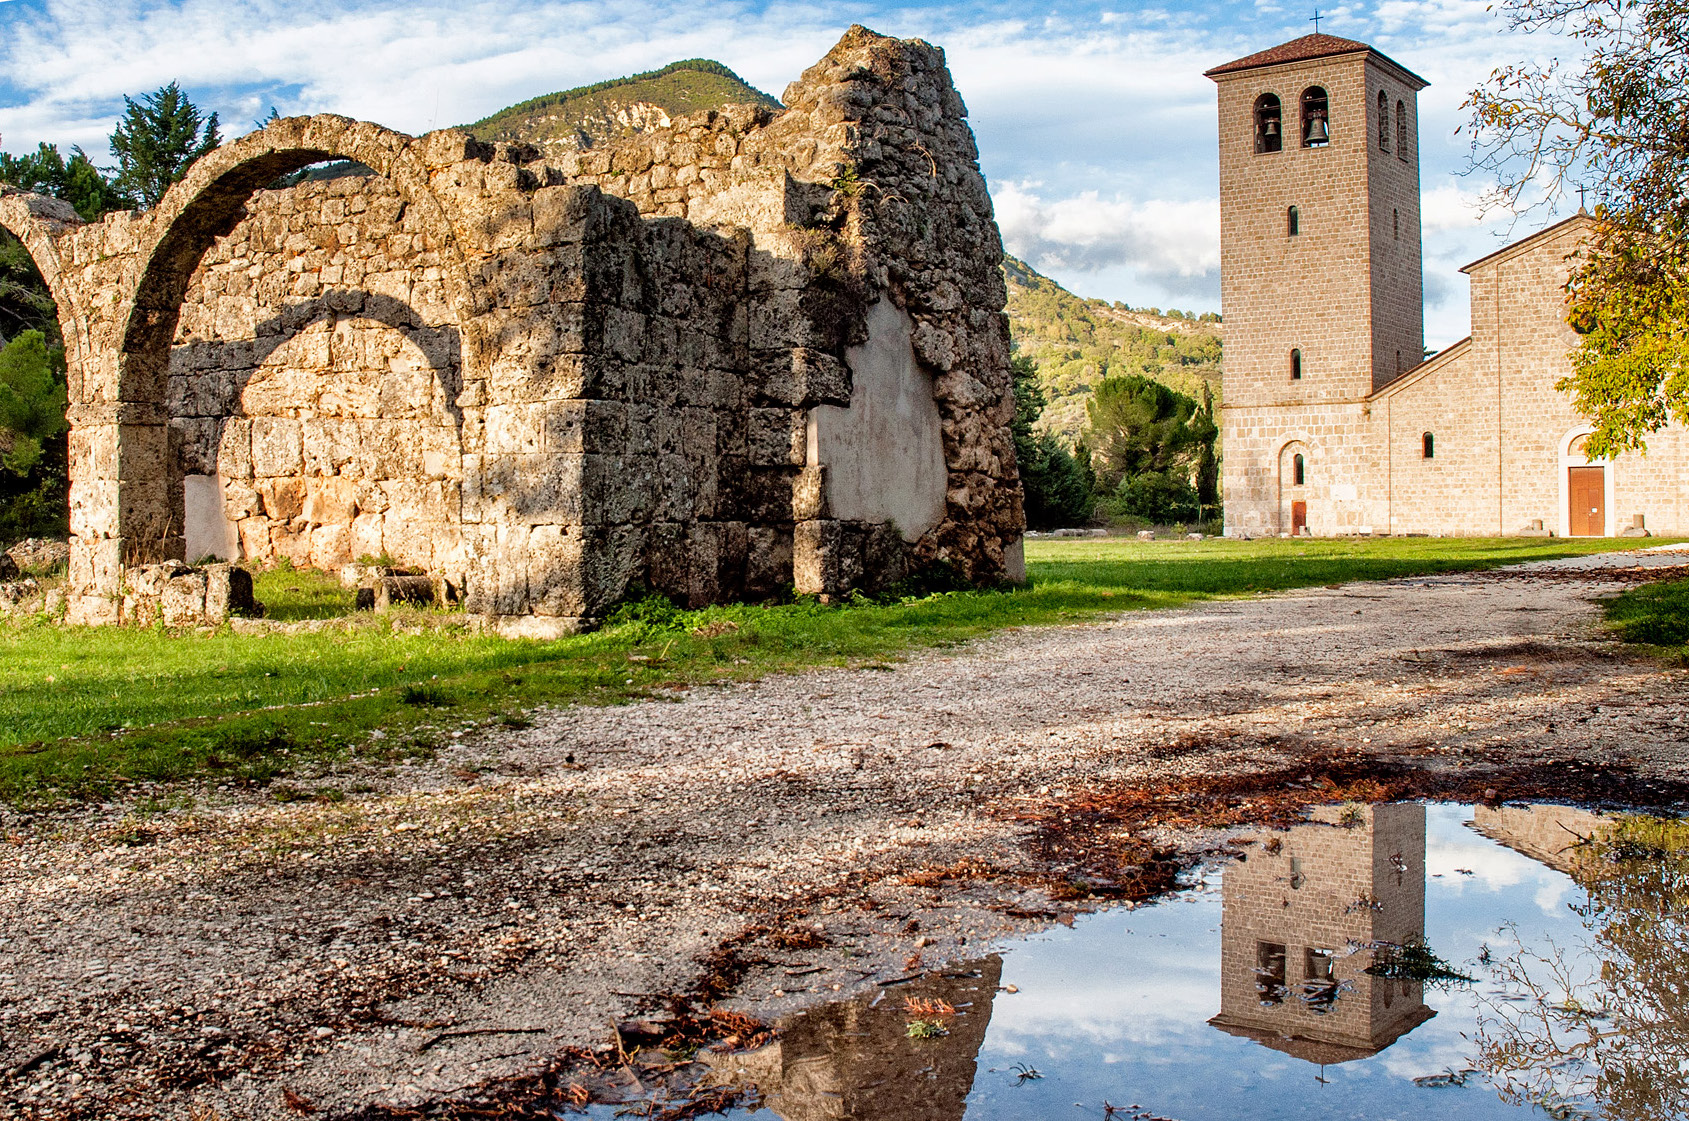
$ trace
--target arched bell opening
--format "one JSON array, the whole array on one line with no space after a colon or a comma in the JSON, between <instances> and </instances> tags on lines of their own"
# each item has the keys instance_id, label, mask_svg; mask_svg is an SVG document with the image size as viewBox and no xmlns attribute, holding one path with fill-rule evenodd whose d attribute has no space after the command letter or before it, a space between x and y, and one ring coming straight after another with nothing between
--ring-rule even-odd
<instances>
[{"instance_id":1,"label":"arched bell opening","mask_svg":"<svg viewBox=\"0 0 1689 1121\"><path fill-rule=\"evenodd\" d=\"M1266 93L1257 98L1254 109L1255 151L1259 153L1278 152L1283 146L1282 123L1282 110L1280 99L1274 94Z\"/></svg>"},{"instance_id":2,"label":"arched bell opening","mask_svg":"<svg viewBox=\"0 0 1689 1121\"><path fill-rule=\"evenodd\" d=\"M1301 143L1304 148L1324 147L1330 143L1329 99L1325 87L1313 86L1305 90L1301 96Z\"/></svg>"}]
</instances>

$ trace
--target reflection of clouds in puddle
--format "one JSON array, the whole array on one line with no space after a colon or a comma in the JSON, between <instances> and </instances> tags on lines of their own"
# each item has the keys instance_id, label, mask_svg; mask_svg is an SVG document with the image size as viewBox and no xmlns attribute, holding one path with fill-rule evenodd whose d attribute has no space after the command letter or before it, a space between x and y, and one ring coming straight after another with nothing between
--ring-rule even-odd
<instances>
[{"instance_id":1,"label":"reflection of clouds in puddle","mask_svg":"<svg viewBox=\"0 0 1689 1121\"><path fill-rule=\"evenodd\" d=\"M1129 912L1111 912L1080 921L1073 932L1022 947L1005 959L1005 982L1019 986L1019 993L1000 997L994 1008L991 1043L1022 1046L1021 1038L1051 1035L1113 1044L1163 1042L1173 1035L1198 1035L1191 1022L1202 1023L1211 1014L1218 983L1218 936L1219 896L1211 891L1193 901L1184 900Z\"/></svg>"},{"instance_id":2,"label":"reflection of clouds in puddle","mask_svg":"<svg viewBox=\"0 0 1689 1121\"><path fill-rule=\"evenodd\" d=\"M1568 904L1581 896L1582 892L1569 882L1564 880L1557 882L1547 882L1540 886L1535 897L1536 903L1545 914L1556 914L1565 911Z\"/></svg>"},{"instance_id":3,"label":"reflection of clouds in puddle","mask_svg":"<svg viewBox=\"0 0 1689 1121\"><path fill-rule=\"evenodd\" d=\"M1469 835L1428 839L1426 856L1427 875L1433 877L1442 876L1439 892L1456 895L1478 888L1494 892L1529 882L1544 884L1563 877L1529 858L1501 847L1481 837ZM1470 871L1471 875L1464 875L1459 869Z\"/></svg>"},{"instance_id":4,"label":"reflection of clouds in puddle","mask_svg":"<svg viewBox=\"0 0 1689 1121\"><path fill-rule=\"evenodd\" d=\"M1251 992L1222 1009L1222 948L1219 892L1091 917L1011 948L1004 958L1004 981L1020 988L995 1003L968 1109L968 1121L1012 1121L1079 1113L1076 1102L1140 1102L1157 1113L1198 1121L1246 1117L1290 1121L1437 1116L1452 1121L1527 1119L1534 1110L1504 1103L1481 1074L1462 1087L1425 1089L1413 1080L1467 1070L1477 1058L1472 1036L1476 1011L1495 981L1471 959L1486 942L1499 953L1512 940L1496 930L1512 920L1529 941L1576 945L1581 928L1566 906L1582 893L1564 874L1471 829L1471 809L1429 805L1419 837L1411 837L1411 815L1380 825L1366 847L1355 833L1357 859L1381 904L1377 922L1423 907L1420 927L1430 948L1458 968L1481 975L1476 988L1431 986L1419 1009L1437 1013L1400 1031L1399 1014L1373 1006L1369 1023L1343 1025L1355 1012L1313 1022L1305 1015L1280 1021L1313 1034L1274 1038L1270 1011L1257 1015ZM1286 943L1295 975L1306 947L1348 936L1358 921L1347 911L1322 918L1313 893L1280 915L1276 888L1264 913L1240 912L1246 943L1232 947L1232 970L1258 937ZM1316 886L1347 857L1313 847L1330 839L1315 831L1286 835L1284 859L1300 858ZM1419 838L1424 838L1427 871L1442 876L1425 880L1420 904L1387 869L1402 865L1390 845L1401 847L1416 875ZM1326 1054L1340 1056L1361 1030L1378 1030L1375 1054L1332 1063L1322 1057L1323 1039L1337 1040ZM1524 813L1492 821L1506 843L1529 845L1533 818ZM1037 1090L1014 1084L1011 1068L1018 1062L1043 1071ZM1339 910L1350 888L1323 892ZM1237 1025L1256 1031L1254 1038L1230 1032Z\"/></svg>"}]
</instances>

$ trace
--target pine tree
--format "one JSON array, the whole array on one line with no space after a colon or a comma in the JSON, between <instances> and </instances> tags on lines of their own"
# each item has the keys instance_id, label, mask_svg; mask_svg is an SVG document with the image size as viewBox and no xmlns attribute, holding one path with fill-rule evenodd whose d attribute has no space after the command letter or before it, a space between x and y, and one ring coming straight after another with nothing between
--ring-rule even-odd
<instances>
[{"instance_id":1,"label":"pine tree","mask_svg":"<svg viewBox=\"0 0 1689 1121\"><path fill-rule=\"evenodd\" d=\"M132 208L134 200L127 197L106 178L80 147L72 147L70 160L65 160L56 145L42 142L35 153L17 157L0 152L0 181L25 190L69 201L84 220L95 221L109 211Z\"/></svg>"},{"instance_id":2,"label":"pine tree","mask_svg":"<svg viewBox=\"0 0 1689 1121\"><path fill-rule=\"evenodd\" d=\"M139 102L125 96L126 114L111 137L111 148L119 164L115 183L120 189L134 196L145 209L156 206L174 182L180 180L194 161L221 144L216 112L205 118L174 81L153 94L143 95Z\"/></svg>"},{"instance_id":3,"label":"pine tree","mask_svg":"<svg viewBox=\"0 0 1689 1121\"><path fill-rule=\"evenodd\" d=\"M1199 505L1204 513L1219 506L1219 468L1215 450L1215 437L1218 431L1213 419L1213 408L1212 391L1206 380L1202 387L1202 399L1199 416L1207 422L1207 428L1201 432L1206 437L1200 444L1195 474ZM1213 429L1214 436L1207 435L1208 429Z\"/></svg>"},{"instance_id":4,"label":"pine tree","mask_svg":"<svg viewBox=\"0 0 1689 1121\"><path fill-rule=\"evenodd\" d=\"M50 349L41 331L25 331L0 351L0 446L0 466L18 476L27 475L41 457L44 441L63 435L68 425L65 419L67 393L62 370L62 354Z\"/></svg>"}]
</instances>

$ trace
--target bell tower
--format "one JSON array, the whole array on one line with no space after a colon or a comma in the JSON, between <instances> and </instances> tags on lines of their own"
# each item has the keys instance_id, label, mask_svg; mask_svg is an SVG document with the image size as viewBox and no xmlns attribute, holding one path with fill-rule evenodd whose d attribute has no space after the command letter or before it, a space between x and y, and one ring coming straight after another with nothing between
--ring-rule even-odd
<instances>
[{"instance_id":1,"label":"bell tower","mask_svg":"<svg viewBox=\"0 0 1689 1121\"><path fill-rule=\"evenodd\" d=\"M1227 533L1351 532L1368 519L1357 486L1366 471L1339 453L1340 432L1364 415L1364 398L1423 359L1422 266L1416 96L1427 82L1363 43L1315 33L1206 71L1218 87L1222 271L1225 494ZM1292 440L1307 444L1285 460L1283 453ZM1287 488L1306 488L1286 500ZM1354 455L1365 439L1357 432Z\"/></svg>"}]
</instances>

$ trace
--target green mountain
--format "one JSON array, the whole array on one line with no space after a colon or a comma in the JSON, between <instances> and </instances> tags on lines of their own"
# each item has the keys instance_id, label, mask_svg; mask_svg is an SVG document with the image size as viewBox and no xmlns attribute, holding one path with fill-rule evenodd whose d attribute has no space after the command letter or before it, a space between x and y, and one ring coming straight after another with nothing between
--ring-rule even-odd
<instances>
[{"instance_id":1,"label":"green mountain","mask_svg":"<svg viewBox=\"0 0 1689 1121\"><path fill-rule=\"evenodd\" d=\"M530 143L548 150L585 148L651 129L667 127L673 118L729 104L755 104L777 111L782 107L776 99L746 84L728 68L712 60L692 59L672 63L660 69L530 99L463 127L480 140Z\"/></svg>"},{"instance_id":2,"label":"green mountain","mask_svg":"<svg viewBox=\"0 0 1689 1121\"><path fill-rule=\"evenodd\" d=\"M1038 426L1076 441L1087 425L1086 407L1095 386L1105 377L1141 374L1199 400L1204 382L1210 387L1217 405L1220 398L1221 326L1218 315L1129 308L1123 304L1079 297L1018 259L1005 255L1004 270L1008 288L1008 312L1014 351L1035 361L1049 403Z\"/></svg>"}]
</instances>

